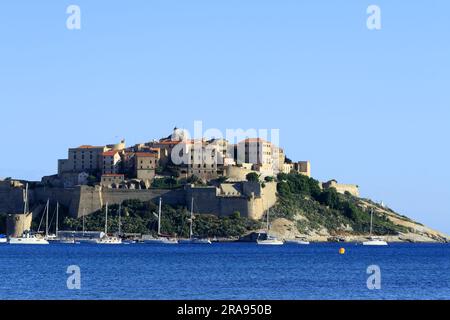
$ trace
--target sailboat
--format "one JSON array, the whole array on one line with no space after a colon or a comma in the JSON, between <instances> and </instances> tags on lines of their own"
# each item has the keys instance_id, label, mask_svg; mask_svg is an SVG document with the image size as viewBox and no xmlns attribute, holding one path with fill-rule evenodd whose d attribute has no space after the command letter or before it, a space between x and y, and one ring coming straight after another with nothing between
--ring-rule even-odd
<instances>
[{"instance_id":1,"label":"sailboat","mask_svg":"<svg viewBox=\"0 0 450 320\"><path fill-rule=\"evenodd\" d=\"M55 233L55 235L56 235L53 241L53 242L61 244L74 244L76 243L74 238L60 238L58 237L59 225L59 202L57 202L56 213Z\"/></svg>"},{"instance_id":2,"label":"sailboat","mask_svg":"<svg viewBox=\"0 0 450 320\"><path fill-rule=\"evenodd\" d=\"M180 240L181 245L182 244L212 244L212 243L209 239L199 238L193 236L193 222L195 217L194 216L194 198L192 197L191 207L190 226L190 230L189 239L186 239Z\"/></svg>"},{"instance_id":3,"label":"sailboat","mask_svg":"<svg viewBox=\"0 0 450 320\"><path fill-rule=\"evenodd\" d=\"M389 244L385 241L384 241L382 237L374 236L372 236L373 228L373 209L371 209L371 216L370 229L370 233L369 240L364 242L363 243L364 246L386 246Z\"/></svg>"},{"instance_id":4,"label":"sailboat","mask_svg":"<svg viewBox=\"0 0 450 320\"><path fill-rule=\"evenodd\" d=\"M50 242L58 240L57 239L57 237L55 233L54 235L49 233L49 217L50 203L50 199L48 199L46 204L45 213L46 211L45 218L45 235L44 239Z\"/></svg>"},{"instance_id":5,"label":"sailboat","mask_svg":"<svg viewBox=\"0 0 450 320\"><path fill-rule=\"evenodd\" d=\"M25 245L47 245L50 243L46 240L33 234L32 235L30 230L24 230L22 236L20 237L11 237L9 240L9 244L16 245L16 244ZM26 215L32 213L28 213L29 208L28 191L28 183L26 186L26 190L24 194L24 210L23 214Z\"/></svg>"},{"instance_id":6,"label":"sailboat","mask_svg":"<svg viewBox=\"0 0 450 320\"><path fill-rule=\"evenodd\" d=\"M160 197L159 201L158 220L158 237L154 238L148 238L143 240L144 243L149 244L178 244L178 240L173 238L161 237L161 225L162 205L162 198Z\"/></svg>"},{"instance_id":7,"label":"sailboat","mask_svg":"<svg viewBox=\"0 0 450 320\"><path fill-rule=\"evenodd\" d=\"M267 236L265 240L262 240L258 239L257 242L258 245L282 245L285 243L282 241L277 239L276 237L272 236L269 234L270 226L269 218L270 214L270 207L267 212L267 231Z\"/></svg>"},{"instance_id":8,"label":"sailboat","mask_svg":"<svg viewBox=\"0 0 450 320\"><path fill-rule=\"evenodd\" d=\"M108 236L108 203L106 204L105 217L105 236L97 241L98 244L102 244L113 245L122 244L122 241L120 237L114 236Z\"/></svg>"}]
</instances>

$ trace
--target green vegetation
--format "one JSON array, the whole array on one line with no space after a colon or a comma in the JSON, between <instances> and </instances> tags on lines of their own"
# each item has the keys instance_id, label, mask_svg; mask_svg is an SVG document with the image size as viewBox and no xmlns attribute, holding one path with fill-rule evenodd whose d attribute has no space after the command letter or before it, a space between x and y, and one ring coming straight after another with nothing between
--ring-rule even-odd
<instances>
[{"instance_id":1,"label":"green vegetation","mask_svg":"<svg viewBox=\"0 0 450 320\"><path fill-rule=\"evenodd\" d=\"M255 172L251 172L246 175L246 180L250 182L260 182L260 175L259 175Z\"/></svg>"},{"instance_id":2,"label":"green vegetation","mask_svg":"<svg viewBox=\"0 0 450 320\"><path fill-rule=\"evenodd\" d=\"M196 215L194 226L194 235L202 237L233 237L242 236L250 231L260 227L259 223L249 219L241 217L239 212L235 212L229 217L219 217L212 215ZM159 210L156 204L152 202L144 202L137 200L127 200L122 205L122 213L121 217L122 225L122 232L129 233L156 234L157 230L157 217L153 214ZM162 209L162 213L161 225L162 233L182 237L188 237L189 233L189 225L190 213L185 207L179 207L175 208L165 204ZM97 231L104 231L105 215L104 210L93 213L85 218L85 226L86 230ZM117 232L119 220L118 213L119 205L114 205L109 207L108 230L112 233ZM82 230L82 218L77 219L66 217L62 227L67 230Z\"/></svg>"},{"instance_id":3,"label":"green vegetation","mask_svg":"<svg viewBox=\"0 0 450 320\"><path fill-rule=\"evenodd\" d=\"M275 216L294 220L295 216L299 214L307 219L297 221L297 226L300 232L320 229L322 225L331 232L339 233L346 232L353 229L353 233L359 234L368 233L370 229L370 213L364 209L359 205L358 199L348 194L343 195L339 193L333 188L322 191L319 186L319 182L306 176L294 173L278 175L278 192L280 197L276 207L273 210ZM374 214L373 227L374 234L385 235L389 234L394 235L400 232L406 232L405 228L394 224L384 215Z\"/></svg>"},{"instance_id":4,"label":"green vegetation","mask_svg":"<svg viewBox=\"0 0 450 320\"><path fill-rule=\"evenodd\" d=\"M167 177L163 178L155 178L152 183L151 186L152 188L161 189L167 189L178 188L182 186L178 180L176 178L172 177Z\"/></svg>"}]
</instances>

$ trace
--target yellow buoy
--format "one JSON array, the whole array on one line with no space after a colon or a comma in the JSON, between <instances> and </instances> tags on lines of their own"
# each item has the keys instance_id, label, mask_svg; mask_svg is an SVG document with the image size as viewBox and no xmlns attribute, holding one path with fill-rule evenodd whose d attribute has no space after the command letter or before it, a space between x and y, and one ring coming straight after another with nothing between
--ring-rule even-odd
<instances>
[{"instance_id":1,"label":"yellow buoy","mask_svg":"<svg viewBox=\"0 0 450 320\"><path fill-rule=\"evenodd\" d=\"M340 248L339 253L342 255L344 255L346 252L345 248Z\"/></svg>"}]
</instances>

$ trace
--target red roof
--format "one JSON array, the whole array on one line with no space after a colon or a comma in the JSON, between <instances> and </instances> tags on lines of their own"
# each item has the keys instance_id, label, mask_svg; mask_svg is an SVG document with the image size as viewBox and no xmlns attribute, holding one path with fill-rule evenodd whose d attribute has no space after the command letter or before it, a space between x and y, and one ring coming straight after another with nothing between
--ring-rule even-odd
<instances>
[{"instance_id":1,"label":"red roof","mask_svg":"<svg viewBox=\"0 0 450 320\"><path fill-rule=\"evenodd\" d=\"M87 145L84 145L80 146L76 149L96 149L105 148L102 146L97 146Z\"/></svg>"},{"instance_id":2,"label":"red roof","mask_svg":"<svg viewBox=\"0 0 450 320\"><path fill-rule=\"evenodd\" d=\"M102 156L113 156L117 154L119 152L115 150L111 151L104 152L103 151Z\"/></svg>"},{"instance_id":3,"label":"red roof","mask_svg":"<svg viewBox=\"0 0 450 320\"><path fill-rule=\"evenodd\" d=\"M155 144L166 145L175 145L180 143L182 141L177 141L168 140L164 141L160 141Z\"/></svg>"},{"instance_id":4,"label":"red roof","mask_svg":"<svg viewBox=\"0 0 450 320\"><path fill-rule=\"evenodd\" d=\"M134 154L136 155L134 156L139 157L155 157L156 159L157 155L157 154L145 152L138 152Z\"/></svg>"}]
</instances>

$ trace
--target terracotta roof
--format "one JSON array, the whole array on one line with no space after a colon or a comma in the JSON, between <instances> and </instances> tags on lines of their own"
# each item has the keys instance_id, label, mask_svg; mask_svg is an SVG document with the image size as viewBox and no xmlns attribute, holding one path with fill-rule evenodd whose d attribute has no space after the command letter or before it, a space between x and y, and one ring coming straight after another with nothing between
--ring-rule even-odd
<instances>
[{"instance_id":1,"label":"terracotta roof","mask_svg":"<svg viewBox=\"0 0 450 320\"><path fill-rule=\"evenodd\" d=\"M155 157L156 159L157 155L153 153L143 152L139 152L135 153L135 156L138 157Z\"/></svg>"},{"instance_id":2,"label":"terracotta roof","mask_svg":"<svg viewBox=\"0 0 450 320\"><path fill-rule=\"evenodd\" d=\"M87 145L84 145L80 146L76 149L97 149L104 148L104 146L97 146Z\"/></svg>"},{"instance_id":3,"label":"terracotta roof","mask_svg":"<svg viewBox=\"0 0 450 320\"><path fill-rule=\"evenodd\" d=\"M112 150L114 151L110 151L104 152L103 151L102 156L113 156L119 152L116 150Z\"/></svg>"},{"instance_id":4,"label":"terracotta roof","mask_svg":"<svg viewBox=\"0 0 450 320\"><path fill-rule=\"evenodd\" d=\"M155 144L168 145L175 145L180 143L182 141L180 141L165 140L161 141L160 141Z\"/></svg>"}]
</instances>

